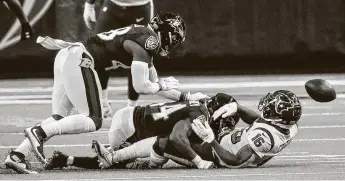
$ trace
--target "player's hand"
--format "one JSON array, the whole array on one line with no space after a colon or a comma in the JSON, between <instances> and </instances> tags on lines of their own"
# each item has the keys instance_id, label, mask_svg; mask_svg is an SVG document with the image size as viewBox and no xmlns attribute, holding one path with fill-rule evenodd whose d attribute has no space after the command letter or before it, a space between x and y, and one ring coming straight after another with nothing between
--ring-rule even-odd
<instances>
[{"instance_id":1,"label":"player's hand","mask_svg":"<svg viewBox=\"0 0 345 181\"><path fill-rule=\"evenodd\" d=\"M190 92L188 92L187 96L187 100L192 101L198 101L203 99L210 98L209 96L204 94L200 92L198 92L194 94L190 94Z\"/></svg>"},{"instance_id":2,"label":"player's hand","mask_svg":"<svg viewBox=\"0 0 345 181\"><path fill-rule=\"evenodd\" d=\"M213 162L201 159L201 157L197 155L192 161L197 167L197 168L202 169L207 169L212 168L214 167L214 163Z\"/></svg>"},{"instance_id":3,"label":"player's hand","mask_svg":"<svg viewBox=\"0 0 345 181\"><path fill-rule=\"evenodd\" d=\"M216 110L212 116L212 119L215 120L219 118L221 115L222 117L223 118L227 118L225 117L231 116L237 112L237 106L238 106L236 102L234 102L226 104L217 110Z\"/></svg>"},{"instance_id":4,"label":"player's hand","mask_svg":"<svg viewBox=\"0 0 345 181\"><path fill-rule=\"evenodd\" d=\"M113 112L111 105L107 99L103 99L102 101L103 107L103 117L104 119L111 118L112 118Z\"/></svg>"},{"instance_id":5,"label":"player's hand","mask_svg":"<svg viewBox=\"0 0 345 181\"><path fill-rule=\"evenodd\" d=\"M166 77L168 78L163 78L159 79L158 85L159 84L161 88L160 92L161 91L166 91L172 89L178 88L179 86L179 81L173 77Z\"/></svg>"},{"instance_id":6,"label":"player's hand","mask_svg":"<svg viewBox=\"0 0 345 181\"><path fill-rule=\"evenodd\" d=\"M197 136L201 138L204 142L211 143L215 138L212 128L209 125L207 121L204 120L206 119L204 115L202 115L195 119L194 119L192 124L191 125L191 126L193 130L196 134Z\"/></svg>"},{"instance_id":7,"label":"player's hand","mask_svg":"<svg viewBox=\"0 0 345 181\"><path fill-rule=\"evenodd\" d=\"M85 2L84 10L83 14L83 18L85 23L88 29L89 28L91 31L92 27L91 22L95 23L96 21L96 17L95 13L94 4L91 4L87 2Z\"/></svg>"},{"instance_id":8,"label":"player's hand","mask_svg":"<svg viewBox=\"0 0 345 181\"><path fill-rule=\"evenodd\" d=\"M22 23L21 32L21 40L27 40L33 38L34 33L33 29L29 23L24 23L23 25Z\"/></svg>"}]
</instances>

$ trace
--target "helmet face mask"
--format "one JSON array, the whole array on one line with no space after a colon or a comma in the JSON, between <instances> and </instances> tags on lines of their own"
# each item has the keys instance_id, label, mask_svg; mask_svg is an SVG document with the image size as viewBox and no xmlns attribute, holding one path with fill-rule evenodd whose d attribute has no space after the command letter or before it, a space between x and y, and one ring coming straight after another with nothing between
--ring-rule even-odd
<instances>
[{"instance_id":1,"label":"helmet face mask","mask_svg":"<svg viewBox=\"0 0 345 181\"><path fill-rule=\"evenodd\" d=\"M162 56L166 56L169 54L170 50L181 44L185 42L186 32L186 26L183 19L178 15L173 13L159 13L154 16L150 21L149 25L158 36L161 43L161 47L158 53Z\"/></svg>"},{"instance_id":2,"label":"helmet face mask","mask_svg":"<svg viewBox=\"0 0 345 181\"><path fill-rule=\"evenodd\" d=\"M262 114L263 118L270 119L285 125L292 125L296 123L300 119L302 111L301 105L297 96L293 93L289 91L285 90L280 90L272 92L269 93L260 100L258 107L259 111L262 111Z\"/></svg>"}]
</instances>

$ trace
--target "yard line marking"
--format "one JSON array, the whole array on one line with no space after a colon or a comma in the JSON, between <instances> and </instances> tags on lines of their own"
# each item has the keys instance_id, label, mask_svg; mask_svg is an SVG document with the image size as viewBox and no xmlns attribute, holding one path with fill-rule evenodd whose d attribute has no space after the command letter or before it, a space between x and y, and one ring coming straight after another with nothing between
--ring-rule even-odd
<instances>
[{"instance_id":1,"label":"yard line marking","mask_svg":"<svg viewBox=\"0 0 345 181\"><path fill-rule=\"evenodd\" d=\"M220 83L189 83L181 84L179 88L180 89L225 89L242 88L257 87L255 88L262 87L280 87L303 86L303 88L306 81L302 80L299 81L248 81L242 82ZM15 93L30 92L50 92L52 91L52 87L19 87L15 88L0 88L0 93L4 93L11 92ZM109 89L107 90L116 91L125 91L127 90L127 86L112 86L107 88ZM330 83L334 86L341 85L345 85L345 80L329 80ZM207 84L207 86L204 85Z\"/></svg>"},{"instance_id":2,"label":"yard line marking","mask_svg":"<svg viewBox=\"0 0 345 181\"><path fill-rule=\"evenodd\" d=\"M86 147L91 145L91 143L89 144L70 144L52 145L44 145L44 147L51 148L71 147ZM298 139L292 141L294 142L304 142L321 141L345 141L345 138L336 138L332 139ZM16 145L10 145L8 146L0 146L0 149L5 149L14 148L18 146ZM345 155L331 155L333 156L328 156L330 157L345 156ZM291 156L281 156L284 157L293 157ZM302 157L304 156L300 156L298 157ZM327 157L326 155L325 157Z\"/></svg>"},{"instance_id":3,"label":"yard line marking","mask_svg":"<svg viewBox=\"0 0 345 181\"><path fill-rule=\"evenodd\" d=\"M338 128L345 128L345 125L328 125L326 126L299 126L299 129L321 129ZM85 134L108 134L109 129L108 128L104 128L94 132L84 133ZM18 132L11 132L5 133L7 132L2 132L0 135L24 135L24 133ZM322 139L326 141L331 139L331 141L335 139L336 140L342 141L342 139L345 139L345 138L323 138L325 139ZM303 139L295 139L297 140L292 140L294 141L305 140ZM313 140L317 141L320 139L315 139ZM238 127L240 129L245 127Z\"/></svg>"}]
</instances>

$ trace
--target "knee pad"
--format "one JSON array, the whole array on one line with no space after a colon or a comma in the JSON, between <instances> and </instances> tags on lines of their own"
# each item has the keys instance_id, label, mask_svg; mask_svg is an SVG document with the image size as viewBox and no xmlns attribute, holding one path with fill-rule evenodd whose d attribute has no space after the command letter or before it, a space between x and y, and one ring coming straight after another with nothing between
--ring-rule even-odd
<instances>
[{"instance_id":1,"label":"knee pad","mask_svg":"<svg viewBox=\"0 0 345 181\"><path fill-rule=\"evenodd\" d=\"M93 121L95 125L97 131L98 130L102 127L102 125L103 119L99 117L91 116L90 117Z\"/></svg>"}]
</instances>

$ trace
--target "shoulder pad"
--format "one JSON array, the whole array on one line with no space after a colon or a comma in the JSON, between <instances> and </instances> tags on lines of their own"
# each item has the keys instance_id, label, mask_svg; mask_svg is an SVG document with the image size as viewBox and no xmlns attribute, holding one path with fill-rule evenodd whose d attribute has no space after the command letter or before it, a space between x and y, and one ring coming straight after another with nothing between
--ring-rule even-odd
<instances>
[{"instance_id":1,"label":"shoulder pad","mask_svg":"<svg viewBox=\"0 0 345 181\"><path fill-rule=\"evenodd\" d=\"M261 157L263 156L263 153L267 153L268 152L273 148L274 144L274 139L271 133L267 130L263 128L257 128L253 130L248 132L247 133L247 140L249 144L256 153Z\"/></svg>"},{"instance_id":2,"label":"shoulder pad","mask_svg":"<svg viewBox=\"0 0 345 181\"><path fill-rule=\"evenodd\" d=\"M136 36L134 36L132 40L139 44L141 46L152 56L156 54L157 54L158 50L159 50L160 46L159 38L157 36L153 31L146 27L134 27Z\"/></svg>"}]
</instances>

